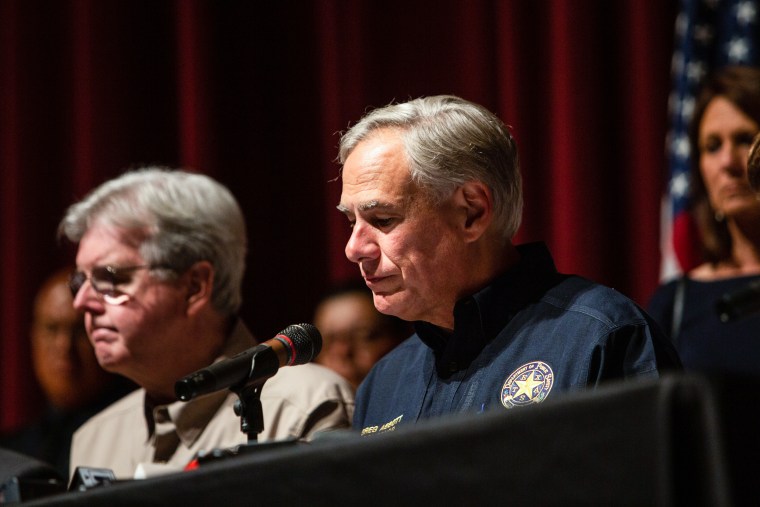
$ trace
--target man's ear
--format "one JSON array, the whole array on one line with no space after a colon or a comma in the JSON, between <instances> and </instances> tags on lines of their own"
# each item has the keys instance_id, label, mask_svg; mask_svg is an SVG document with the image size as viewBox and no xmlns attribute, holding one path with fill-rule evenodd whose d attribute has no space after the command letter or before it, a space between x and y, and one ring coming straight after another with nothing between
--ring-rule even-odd
<instances>
[{"instance_id":1,"label":"man's ear","mask_svg":"<svg viewBox=\"0 0 760 507\"><path fill-rule=\"evenodd\" d=\"M491 190L485 183L478 181L468 181L461 186L457 192L457 203L464 212L463 230L467 241L474 241L480 238L486 231L493 220L493 199Z\"/></svg>"},{"instance_id":2,"label":"man's ear","mask_svg":"<svg viewBox=\"0 0 760 507\"><path fill-rule=\"evenodd\" d=\"M213 289L214 275L214 269L210 262L206 261L199 261L192 265L190 269L185 274L187 278L187 290L186 297L188 304L188 312L193 313L211 301Z\"/></svg>"}]
</instances>

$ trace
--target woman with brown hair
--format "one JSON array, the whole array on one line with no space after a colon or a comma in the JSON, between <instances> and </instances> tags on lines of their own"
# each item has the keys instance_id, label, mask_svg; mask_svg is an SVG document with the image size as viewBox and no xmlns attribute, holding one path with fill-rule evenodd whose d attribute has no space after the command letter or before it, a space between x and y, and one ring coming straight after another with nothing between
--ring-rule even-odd
<instances>
[{"instance_id":1,"label":"woman with brown hair","mask_svg":"<svg viewBox=\"0 0 760 507\"><path fill-rule=\"evenodd\" d=\"M658 288L649 304L649 312L671 336L686 369L751 374L760 373L760 316L755 315L726 322L722 321L715 305L724 295L735 293L760 277L760 201L749 183L747 172L748 153L753 140L760 130L760 69L734 66L724 68L710 80L702 90L696 103L689 136L692 165L691 175L693 212L700 230L705 262L681 277Z\"/></svg>"}]
</instances>

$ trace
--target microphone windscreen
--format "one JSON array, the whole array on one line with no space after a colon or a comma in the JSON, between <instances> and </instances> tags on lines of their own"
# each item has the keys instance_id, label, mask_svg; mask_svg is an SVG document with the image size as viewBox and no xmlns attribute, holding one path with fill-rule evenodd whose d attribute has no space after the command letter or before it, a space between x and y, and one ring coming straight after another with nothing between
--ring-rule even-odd
<instances>
[{"instance_id":1,"label":"microphone windscreen","mask_svg":"<svg viewBox=\"0 0 760 507\"><path fill-rule=\"evenodd\" d=\"M286 336L290 339L293 344L295 358L292 364L297 365L309 363L320 353L322 345L322 338L320 332L314 325L306 323L301 323L288 326L278 334Z\"/></svg>"}]
</instances>

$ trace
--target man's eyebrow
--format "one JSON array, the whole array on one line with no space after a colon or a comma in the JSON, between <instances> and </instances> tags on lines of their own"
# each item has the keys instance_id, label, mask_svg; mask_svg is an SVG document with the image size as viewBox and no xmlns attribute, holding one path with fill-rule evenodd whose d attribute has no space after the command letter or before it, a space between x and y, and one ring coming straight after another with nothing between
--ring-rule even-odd
<instances>
[{"instance_id":1,"label":"man's eyebrow","mask_svg":"<svg viewBox=\"0 0 760 507\"><path fill-rule=\"evenodd\" d=\"M360 203L357 207L357 210L362 212L377 208L389 208L393 206L389 203L384 203L377 200L372 200L364 203ZM340 204L335 207L339 210L344 213L348 213L351 211L345 206Z\"/></svg>"},{"instance_id":2,"label":"man's eyebrow","mask_svg":"<svg viewBox=\"0 0 760 507\"><path fill-rule=\"evenodd\" d=\"M376 208L388 207L388 204L381 203L381 202L376 200L372 200L364 203L360 203L356 208L360 211L367 211Z\"/></svg>"}]
</instances>

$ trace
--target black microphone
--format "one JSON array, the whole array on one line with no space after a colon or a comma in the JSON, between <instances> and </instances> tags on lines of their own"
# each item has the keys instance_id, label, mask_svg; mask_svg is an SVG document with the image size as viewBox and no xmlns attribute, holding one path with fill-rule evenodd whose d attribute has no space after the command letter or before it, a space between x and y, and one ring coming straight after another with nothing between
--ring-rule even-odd
<instances>
[{"instance_id":1,"label":"black microphone","mask_svg":"<svg viewBox=\"0 0 760 507\"><path fill-rule=\"evenodd\" d=\"M310 324L303 323L289 326L272 338L261 344L188 375L175 383L175 393L178 399L186 402L198 396L227 388L242 386L252 381L266 380L276 374L280 367L304 364L312 361L320 352L322 345L322 337L317 328Z\"/></svg>"},{"instance_id":2,"label":"black microphone","mask_svg":"<svg viewBox=\"0 0 760 507\"><path fill-rule=\"evenodd\" d=\"M754 280L743 287L734 291L725 294L716 302L716 310L721 321L725 323L731 321L760 312L760 280Z\"/></svg>"}]
</instances>

